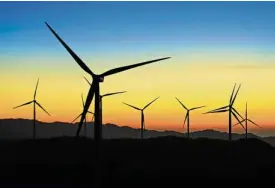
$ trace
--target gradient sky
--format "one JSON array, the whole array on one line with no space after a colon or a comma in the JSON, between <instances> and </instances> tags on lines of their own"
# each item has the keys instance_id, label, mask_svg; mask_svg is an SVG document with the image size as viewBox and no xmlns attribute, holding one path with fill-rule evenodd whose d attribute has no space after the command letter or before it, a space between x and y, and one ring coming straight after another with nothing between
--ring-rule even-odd
<instances>
[{"instance_id":1,"label":"gradient sky","mask_svg":"<svg viewBox=\"0 0 275 188\"><path fill-rule=\"evenodd\" d=\"M131 64L162 57L171 56L171 59L135 69L105 78L105 82L101 86L101 93L128 90L125 94L105 98L103 102L103 122L139 127L140 123L140 113L122 104L123 101L141 107L160 95L160 99L145 111L146 128L151 129L184 131L180 129L186 112L175 100L176 96L189 108L202 105L207 105L205 109L192 112L190 118L191 130L212 129L227 131L228 113L203 115L202 113L227 104L235 82L243 83L234 106L244 115L245 102L248 101L249 117L265 128L259 129L251 126L250 131L257 134L267 135L275 134L275 118L274 114L275 106L275 73L275 2L0 2L0 79L0 118L32 118L32 105L13 110L13 107L32 99L35 85L39 76L40 80L37 96L38 101L53 115L50 117L38 108L37 113L37 119L48 122L59 121L71 122L81 111L81 92L86 97L89 87L82 76L93 79L82 70L44 24L46 20L67 43L86 63L96 73L101 73L111 68ZM241 128L234 128L234 132L242 132ZM93 104L89 110L93 111Z\"/></svg>"}]
</instances>

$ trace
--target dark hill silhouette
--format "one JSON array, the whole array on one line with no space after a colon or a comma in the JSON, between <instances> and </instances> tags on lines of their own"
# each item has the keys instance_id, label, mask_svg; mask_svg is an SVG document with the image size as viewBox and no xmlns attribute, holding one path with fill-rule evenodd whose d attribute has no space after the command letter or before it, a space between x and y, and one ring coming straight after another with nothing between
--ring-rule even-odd
<instances>
[{"instance_id":1,"label":"dark hill silhouette","mask_svg":"<svg viewBox=\"0 0 275 188\"><path fill-rule=\"evenodd\" d=\"M144 184L153 183L154 186L160 186L165 181L175 181L187 179L189 177L210 177L214 178L223 177L237 178L270 177L275 177L275 149L265 142L253 138L246 140L242 139L230 142L225 140L202 138L188 140L184 138L172 136L162 136L157 138L143 139L109 139L103 141L102 180L104 187L117 187L124 183L133 187ZM93 151L94 143L92 139L67 137L31 140L2 140L0 143L1 150L0 161L0 178L1 182L9 182L10 179L18 183L22 182L46 184L48 185L54 183L72 185L72 184L93 185L93 164L94 155ZM213 185L218 182L212 182Z\"/></svg>"},{"instance_id":2,"label":"dark hill silhouette","mask_svg":"<svg viewBox=\"0 0 275 188\"><path fill-rule=\"evenodd\" d=\"M32 138L32 127L33 123L32 120L24 119L0 119L0 139L27 139ZM48 123L37 121L37 138L47 138L67 136L74 136L77 129L77 123L74 124L62 122L58 122ZM112 124L108 123L103 126L103 137L106 139L129 138L140 138L140 129L137 129L126 126L119 126ZM203 137L207 138L216 139L228 140L228 133L209 129L200 131L190 132L190 138L198 138ZM145 138L152 137L166 136L170 136L187 137L186 133L181 133L174 131L165 131L145 130L144 135ZM275 137L260 137L256 135L248 133L248 138L257 138L265 141L275 147ZM87 123L87 136L92 139L93 136L93 123ZM231 137L235 140L245 138L245 134L241 134L233 133ZM84 132L83 130L82 136Z\"/></svg>"}]
</instances>

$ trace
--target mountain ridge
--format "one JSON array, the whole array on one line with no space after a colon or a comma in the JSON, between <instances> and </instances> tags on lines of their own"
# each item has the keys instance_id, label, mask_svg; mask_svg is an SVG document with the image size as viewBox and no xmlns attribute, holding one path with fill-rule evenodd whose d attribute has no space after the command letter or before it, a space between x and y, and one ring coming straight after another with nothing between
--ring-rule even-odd
<instances>
[{"instance_id":1,"label":"mountain ridge","mask_svg":"<svg viewBox=\"0 0 275 188\"><path fill-rule=\"evenodd\" d=\"M33 124L31 119L17 118L6 118L4 119L0 119L0 139L27 139L32 138L32 128ZM47 138L67 136L74 136L77 128L78 123L58 122L60 121L51 122L47 122L37 121L37 138ZM115 124L111 123L107 123L103 125L103 138L107 139L130 138L140 138L140 129L127 126L119 126ZM202 130L190 132L190 138L206 138L226 140L228 139L228 133L212 129L206 129ZM176 131L170 130L158 131L160 130L150 130L146 129L144 133L145 138L157 137L164 136L172 136L185 137L187 133L181 133ZM257 138L262 140L270 144L275 147L275 137L271 136L263 137L250 133L249 133L247 138ZM93 123L89 122L87 124L87 136L92 139L93 136ZM233 133L232 138L236 140L245 138L245 134ZM81 135L84 136L84 129L82 129Z\"/></svg>"}]
</instances>

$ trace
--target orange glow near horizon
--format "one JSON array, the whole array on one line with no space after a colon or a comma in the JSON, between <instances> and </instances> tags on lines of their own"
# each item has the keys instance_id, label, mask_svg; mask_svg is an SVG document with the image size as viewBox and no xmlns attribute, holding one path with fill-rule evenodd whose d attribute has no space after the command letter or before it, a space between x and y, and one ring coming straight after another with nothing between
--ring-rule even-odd
<instances>
[{"instance_id":1,"label":"orange glow near horizon","mask_svg":"<svg viewBox=\"0 0 275 188\"><path fill-rule=\"evenodd\" d=\"M123 126L140 127L140 112L122 104L122 101L141 108L155 98L161 96L158 100L145 110L145 125L147 129L184 131L181 128L186 112L174 98L178 97L188 108L204 105L207 107L198 110L192 111L190 115L190 122L191 130L214 129L227 131L228 113L218 114L201 114L204 112L227 105L235 82L242 85L234 105L243 116L245 111L245 103L248 102L248 117L266 129L274 130L275 88L271 86L275 81L274 66L270 65L253 66L264 60L252 54L241 55L237 54L222 54L217 56L213 54L205 54L199 55L191 54L183 56L179 54L174 54L171 59L105 78L104 82L101 86L101 94L126 90L127 93L103 98L103 123L112 123ZM83 78L85 76L92 80L70 57L59 59L59 64L67 65L64 70L59 66L53 69L44 62L43 57L33 59L40 59L40 64L30 69L18 67L10 74L7 70L0 75L1 80L5 81L1 83L0 118L21 118L32 119L32 106L30 105L15 109L13 107L32 100L37 78L41 77L37 93L37 101L53 116L48 116L42 110L37 109L37 120L48 122L60 121L65 122L70 122L82 111L81 92L85 99L89 86ZM95 68L99 73L111 68L138 62L141 60L154 58L145 56L136 61L123 60L114 66L98 67L100 63L92 64L91 69ZM250 131L261 131L251 125ZM27 56L22 61L23 63L29 61ZM107 64L113 60L106 57ZM243 131L238 128L234 128L238 132ZM92 104L89 111L94 111ZM274 54L270 62L274 59Z\"/></svg>"}]
</instances>

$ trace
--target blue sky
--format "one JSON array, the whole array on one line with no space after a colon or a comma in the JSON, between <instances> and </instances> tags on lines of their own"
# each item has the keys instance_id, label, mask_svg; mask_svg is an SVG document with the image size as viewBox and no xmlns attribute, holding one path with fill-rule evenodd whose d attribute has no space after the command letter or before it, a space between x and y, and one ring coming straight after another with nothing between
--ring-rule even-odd
<instances>
[{"instance_id":1,"label":"blue sky","mask_svg":"<svg viewBox=\"0 0 275 188\"><path fill-rule=\"evenodd\" d=\"M0 23L0 59L2 64L12 57L18 61L28 57L35 61L42 57L51 61L50 57L57 58L57 56L68 57L68 55L45 26L44 21L48 22L75 51L82 57L88 57L98 61L107 57L125 57L140 56L144 54L148 56L161 56L165 53L174 56L179 55L205 53L211 54L237 52L253 54L269 54L274 53L275 41L275 2L269 2L1 2ZM9 64L4 67L13 66Z\"/></svg>"},{"instance_id":2,"label":"blue sky","mask_svg":"<svg viewBox=\"0 0 275 188\"><path fill-rule=\"evenodd\" d=\"M275 2L1 2L0 25L1 43L6 45L0 47L1 51L8 51L9 47L19 52L10 45L21 47L28 45L26 49L39 51L46 49L56 51L52 45L53 38L45 28L44 21L46 21L56 29L67 42L72 43L77 49L82 50L114 51L114 47L127 46L123 50L147 50L161 48L164 50L171 49L198 48L212 48L220 49L221 47L250 48L261 50L262 46L266 48L274 46L275 40L275 14L274 10L275 6Z\"/></svg>"}]
</instances>

